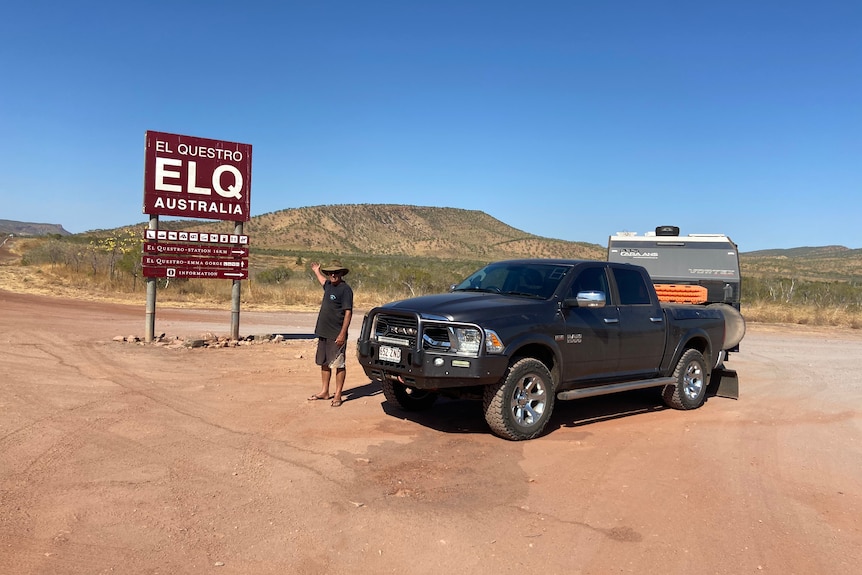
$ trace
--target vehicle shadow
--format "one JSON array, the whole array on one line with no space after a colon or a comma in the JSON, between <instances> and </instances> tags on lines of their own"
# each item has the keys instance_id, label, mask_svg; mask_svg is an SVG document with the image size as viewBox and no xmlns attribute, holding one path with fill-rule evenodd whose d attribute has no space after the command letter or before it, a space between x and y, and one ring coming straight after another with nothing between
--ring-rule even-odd
<instances>
[{"instance_id":1,"label":"vehicle shadow","mask_svg":"<svg viewBox=\"0 0 862 575\"><path fill-rule=\"evenodd\" d=\"M409 411L402 409L399 405L384 401L381 405L383 412L390 416L410 421L428 428L445 433L459 434L474 433L488 434L489 430L482 412L482 405L480 401L471 399L454 399L442 397L438 399L430 409L419 411Z\"/></svg>"},{"instance_id":2,"label":"vehicle shadow","mask_svg":"<svg viewBox=\"0 0 862 575\"><path fill-rule=\"evenodd\" d=\"M560 401L556 402L553 414L543 434L545 435L556 429L580 427L595 423L635 416L641 414L649 413L671 409L664 402L662 398L662 388L658 387L616 393L608 395L569 401ZM730 397L719 392L719 382L712 382L707 388L703 409L713 397Z\"/></svg>"},{"instance_id":3,"label":"vehicle shadow","mask_svg":"<svg viewBox=\"0 0 862 575\"><path fill-rule=\"evenodd\" d=\"M557 401L551 419L545 429L544 435L563 428L574 428L586 426L595 423L610 421L668 409L663 403L659 389L653 388L616 393L608 395L569 401Z\"/></svg>"},{"instance_id":4,"label":"vehicle shadow","mask_svg":"<svg viewBox=\"0 0 862 575\"><path fill-rule=\"evenodd\" d=\"M609 395L568 401L556 401L552 416L540 437L547 436L557 430L584 427L595 423L611 421L669 409L662 400L660 388L652 388L617 393ZM481 402L473 399L459 399L439 398L431 409L416 412L404 410L399 405L384 401L381 406L385 414L404 419L443 433L490 433L483 414ZM707 402L716 395L708 393ZM372 382L362 387L373 387L376 385ZM380 393L378 385L374 395Z\"/></svg>"},{"instance_id":5,"label":"vehicle shadow","mask_svg":"<svg viewBox=\"0 0 862 575\"><path fill-rule=\"evenodd\" d=\"M342 395L345 400L356 400L356 399L372 397L382 394L382 388L378 382L370 381L363 385L356 387L344 389Z\"/></svg>"}]
</instances>

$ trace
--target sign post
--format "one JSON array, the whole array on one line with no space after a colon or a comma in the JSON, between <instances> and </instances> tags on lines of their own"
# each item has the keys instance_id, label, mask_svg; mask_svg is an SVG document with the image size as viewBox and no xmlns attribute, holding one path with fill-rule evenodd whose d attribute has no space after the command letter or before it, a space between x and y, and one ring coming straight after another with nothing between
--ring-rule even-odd
<instances>
[{"instance_id":1,"label":"sign post","mask_svg":"<svg viewBox=\"0 0 862 575\"><path fill-rule=\"evenodd\" d=\"M243 222L250 220L250 204L252 145L151 131L147 131L145 139L145 163L143 212L151 216L145 239L156 243L144 243L142 265L147 281L146 342L152 342L155 332L156 277L219 278L232 280L232 305L231 338L239 339L240 281L247 278L247 260L236 260L237 256L248 256L247 237L243 235ZM234 247L159 243L163 239L185 242L224 243L220 234L190 232L161 232L158 227L158 215L234 221L236 231L229 239L236 239Z\"/></svg>"},{"instance_id":2,"label":"sign post","mask_svg":"<svg viewBox=\"0 0 862 575\"><path fill-rule=\"evenodd\" d=\"M238 279L234 279L232 283L232 296L231 319L231 339L235 341L239 339L240 300L241 287L241 281ZM243 235L243 222L235 222L235 235Z\"/></svg>"},{"instance_id":3,"label":"sign post","mask_svg":"<svg viewBox=\"0 0 862 575\"><path fill-rule=\"evenodd\" d=\"M145 333L145 342L152 342L155 336L155 316L157 285L157 279L144 274L146 278L146 288L147 298L146 302ZM158 230L158 216L155 215L150 217L148 230Z\"/></svg>"}]
</instances>

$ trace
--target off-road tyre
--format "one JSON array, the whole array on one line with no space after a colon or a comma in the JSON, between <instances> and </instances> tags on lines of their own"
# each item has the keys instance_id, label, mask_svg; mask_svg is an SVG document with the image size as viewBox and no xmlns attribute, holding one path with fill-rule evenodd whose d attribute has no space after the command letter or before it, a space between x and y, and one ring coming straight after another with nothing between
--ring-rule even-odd
<instances>
[{"instance_id":1,"label":"off-road tyre","mask_svg":"<svg viewBox=\"0 0 862 575\"><path fill-rule=\"evenodd\" d=\"M680 410L687 410L699 408L704 402L709 381L709 375L703 355L697 349L689 349L683 353L674 371L673 376L677 384L665 386L662 393L664 402L669 407Z\"/></svg>"},{"instance_id":2,"label":"off-road tyre","mask_svg":"<svg viewBox=\"0 0 862 575\"><path fill-rule=\"evenodd\" d=\"M510 365L501 382L484 387L483 406L486 422L494 433L503 438L515 441L533 439L541 434L551 416L555 401L553 380L547 367L539 360L532 358L523 358Z\"/></svg>"},{"instance_id":3,"label":"off-road tyre","mask_svg":"<svg viewBox=\"0 0 862 575\"><path fill-rule=\"evenodd\" d=\"M413 388L397 382L387 381L383 381L382 386L384 396L388 402L399 405L403 409L407 411L422 411L430 408L436 401L438 394L435 392Z\"/></svg>"}]
</instances>

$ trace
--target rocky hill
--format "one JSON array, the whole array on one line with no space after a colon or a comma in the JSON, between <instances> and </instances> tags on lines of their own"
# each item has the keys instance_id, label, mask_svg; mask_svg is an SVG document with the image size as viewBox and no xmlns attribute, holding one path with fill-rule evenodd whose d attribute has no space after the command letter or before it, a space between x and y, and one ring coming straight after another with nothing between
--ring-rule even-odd
<instances>
[{"instance_id":1,"label":"rocky hill","mask_svg":"<svg viewBox=\"0 0 862 575\"><path fill-rule=\"evenodd\" d=\"M244 232L248 234L253 248L350 254L391 255L481 260L523 257L555 257L601 259L605 257L605 247L583 242L573 242L537 236L511 227L481 211L448 208L377 204L315 206L281 210L254 217L244 225ZM207 229L215 231L234 230L231 222L208 222L200 220L160 222L161 228L186 230Z\"/></svg>"},{"instance_id":2,"label":"rocky hill","mask_svg":"<svg viewBox=\"0 0 862 575\"><path fill-rule=\"evenodd\" d=\"M606 246L541 237L518 230L480 211L449 208L383 204L353 204L349 205L326 205L286 209L256 216L244 224L244 232L249 235L253 252L292 252L302 255L316 254L326 258L329 254L433 258L476 262L522 257L549 257L606 259ZM862 249L849 249L843 246L822 246L742 252L740 258L746 276L782 276L816 280L860 281L862 277ZM0 233L22 235L69 234L60 224L37 224L0 220ZM199 220L162 220L159 226L165 229L233 232L234 223ZM118 230L94 230L81 236L102 236L112 234ZM129 227L145 228L147 223L142 222Z\"/></svg>"},{"instance_id":3,"label":"rocky hill","mask_svg":"<svg viewBox=\"0 0 862 575\"><path fill-rule=\"evenodd\" d=\"M53 234L57 234L62 236L71 235L71 233L64 229L62 225L57 224L37 223L23 222L10 220L0 219L0 235L5 236L11 234L23 236L43 236Z\"/></svg>"},{"instance_id":4,"label":"rocky hill","mask_svg":"<svg viewBox=\"0 0 862 575\"><path fill-rule=\"evenodd\" d=\"M830 281L838 280L859 283L862 279L862 249L852 249L842 246L823 246L819 247L803 247L755 251L741 254L740 258L745 274L750 275L796 277L800 279Z\"/></svg>"}]
</instances>

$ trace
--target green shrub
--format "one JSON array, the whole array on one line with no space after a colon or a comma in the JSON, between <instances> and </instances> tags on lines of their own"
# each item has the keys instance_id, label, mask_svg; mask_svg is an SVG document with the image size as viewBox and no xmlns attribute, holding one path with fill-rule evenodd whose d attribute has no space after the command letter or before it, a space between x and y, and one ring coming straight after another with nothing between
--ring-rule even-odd
<instances>
[{"instance_id":1,"label":"green shrub","mask_svg":"<svg viewBox=\"0 0 862 575\"><path fill-rule=\"evenodd\" d=\"M283 266L278 266L278 267L267 269L256 274L254 279L261 284L280 284L288 280L291 274L287 268Z\"/></svg>"}]
</instances>

